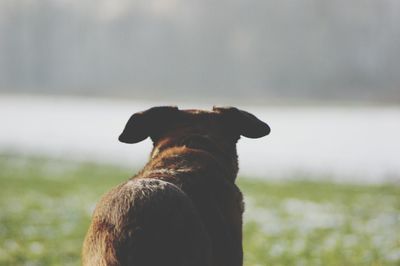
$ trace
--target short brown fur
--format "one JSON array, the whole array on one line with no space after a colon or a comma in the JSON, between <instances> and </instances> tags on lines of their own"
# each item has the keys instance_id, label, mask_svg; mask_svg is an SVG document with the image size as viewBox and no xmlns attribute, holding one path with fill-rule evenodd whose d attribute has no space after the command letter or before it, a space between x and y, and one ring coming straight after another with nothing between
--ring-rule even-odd
<instances>
[{"instance_id":1,"label":"short brown fur","mask_svg":"<svg viewBox=\"0 0 400 266\"><path fill-rule=\"evenodd\" d=\"M97 205L93 215L92 222L84 242L82 261L83 265L92 266L108 265L113 266L127 265L142 266L243 266L242 235L242 221L243 205L242 194L234 182L238 171L236 144L241 135L253 138L261 137L269 133L269 126L248 113L234 108L214 108L212 112L193 110L180 110L174 107L156 107L132 116L120 137L121 142L132 143L139 142L148 136L152 138L154 145L150 160L138 174L105 194Z\"/></svg>"}]
</instances>

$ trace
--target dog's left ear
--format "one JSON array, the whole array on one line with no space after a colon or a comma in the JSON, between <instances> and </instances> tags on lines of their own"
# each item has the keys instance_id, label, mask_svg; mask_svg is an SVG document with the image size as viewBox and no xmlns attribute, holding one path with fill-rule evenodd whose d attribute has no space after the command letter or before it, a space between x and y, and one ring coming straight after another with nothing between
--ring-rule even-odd
<instances>
[{"instance_id":1,"label":"dog's left ear","mask_svg":"<svg viewBox=\"0 0 400 266\"><path fill-rule=\"evenodd\" d=\"M234 107L213 107L213 111L219 113L224 116L224 120L228 123L231 128L241 135L250 138L259 138L268 135L270 132L270 127L266 123L262 121L252 114Z\"/></svg>"},{"instance_id":2,"label":"dog's left ear","mask_svg":"<svg viewBox=\"0 0 400 266\"><path fill-rule=\"evenodd\" d=\"M165 130L171 124L176 120L180 112L178 108L174 106L160 106L158 107L154 107L142 112L139 112L132 115L128 121L123 131L119 137L119 141L130 144L135 143L142 141L148 137L152 137L153 138L160 134L160 131Z\"/></svg>"}]
</instances>

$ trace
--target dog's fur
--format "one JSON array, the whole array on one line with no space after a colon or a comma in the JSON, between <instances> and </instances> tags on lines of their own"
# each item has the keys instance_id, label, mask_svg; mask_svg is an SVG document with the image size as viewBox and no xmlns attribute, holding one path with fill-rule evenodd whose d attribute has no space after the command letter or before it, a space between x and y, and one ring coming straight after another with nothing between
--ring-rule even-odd
<instances>
[{"instance_id":1,"label":"dog's fur","mask_svg":"<svg viewBox=\"0 0 400 266\"><path fill-rule=\"evenodd\" d=\"M241 135L252 138L258 138L266 135L270 132L269 126L251 114L233 107L225 108L213 108L213 111L181 110L175 107L155 107L146 111L134 114L129 120L119 140L126 143L137 143L150 136L154 144L150 160L141 172L124 183L114 188L101 199L94 212L91 225L84 241L83 254L83 265L92 266L115 266L124 265L147 266L241 266L243 262L242 239L242 214L244 210L241 192L234 183L238 170L236 143Z\"/></svg>"}]
</instances>

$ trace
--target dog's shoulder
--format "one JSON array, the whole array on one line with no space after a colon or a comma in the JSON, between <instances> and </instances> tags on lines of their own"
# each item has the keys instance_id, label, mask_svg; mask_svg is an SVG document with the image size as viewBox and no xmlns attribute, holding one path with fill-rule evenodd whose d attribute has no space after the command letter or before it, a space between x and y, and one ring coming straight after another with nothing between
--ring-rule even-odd
<instances>
[{"instance_id":1,"label":"dog's shoulder","mask_svg":"<svg viewBox=\"0 0 400 266\"><path fill-rule=\"evenodd\" d=\"M144 205L153 204L156 202L160 202L164 199L169 197L174 198L174 197L183 198L187 196L174 184L159 179L145 178L133 178L113 188L102 197L95 209L93 216L93 220L101 219L102 222L106 222L115 227L116 231L117 230L124 226L121 223L129 217L130 213L137 212L146 207Z\"/></svg>"}]
</instances>

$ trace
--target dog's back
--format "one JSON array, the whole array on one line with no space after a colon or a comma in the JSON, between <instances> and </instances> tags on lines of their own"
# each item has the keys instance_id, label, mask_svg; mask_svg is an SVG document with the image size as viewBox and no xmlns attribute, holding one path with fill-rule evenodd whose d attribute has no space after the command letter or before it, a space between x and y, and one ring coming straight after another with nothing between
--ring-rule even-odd
<instances>
[{"instance_id":1,"label":"dog's back","mask_svg":"<svg viewBox=\"0 0 400 266\"><path fill-rule=\"evenodd\" d=\"M243 262L242 239L242 220L243 206L241 192L234 183L237 172L236 140L242 135L256 139L269 133L269 127L250 114L235 108L223 109L216 108L213 112L203 112L195 110L182 111L172 107L158 107L132 116L120 137L121 142L136 143L150 136L154 143L151 159L142 171L131 179L108 192L97 205L83 248L83 265L185 266L241 266Z\"/></svg>"},{"instance_id":2,"label":"dog's back","mask_svg":"<svg viewBox=\"0 0 400 266\"><path fill-rule=\"evenodd\" d=\"M152 266L164 265L189 266L203 266L210 265L211 253L210 241L198 214L191 201L184 192L171 183L151 178L137 178L126 182L113 189L104 196L98 204L93 217L91 226L85 240L83 264L96 266L109 265L115 266L124 265Z\"/></svg>"}]
</instances>

